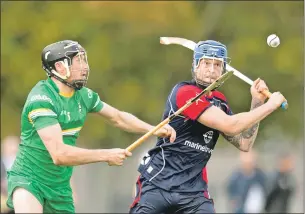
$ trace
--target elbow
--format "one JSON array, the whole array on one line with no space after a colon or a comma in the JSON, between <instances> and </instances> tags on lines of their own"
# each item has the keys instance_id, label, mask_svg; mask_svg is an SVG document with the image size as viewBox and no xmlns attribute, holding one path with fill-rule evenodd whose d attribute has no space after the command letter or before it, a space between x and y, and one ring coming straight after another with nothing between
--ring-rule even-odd
<instances>
[{"instance_id":1,"label":"elbow","mask_svg":"<svg viewBox=\"0 0 305 214\"><path fill-rule=\"evenodd\" d=\"M111 125L117 128L122 129L122 127L124 127L122 122L119 120L112 120L111 123Z\"/></svg>"},{"instance_id":2,"label":"elbow","mask_svg":"<svg viewBox=\"0 0 305 214\"><path fill-rule=\"evenodd\" d=\"M235 136L239 134L243 131L243 126L242 128L240 124L237 119L231 118L231 120L227 122L225 133L230 136Z\"/></svg>"},{"instance_id":3,"label":"elbow","mask_svg":"<svg viewBox=\"0 0 305 214\"><path fill-rule=\"evenodd\" d=\"M111 120L114 127L127 131L131 130L130 129L129 125L127 124L130 124L131 118L129 113L121 111L118 110L116 116L111 119L113 120Z\"/></svg>"},{"instance_id":4,"label":"elbow","mask_svg":"<svg viewBox=\"0 0 305 214\"><path fill-rule=\"evenodd\" d=\"M59 157L61 156L53 155L52 158L54 164L58 166L59 166L63 165L63 161L62 158Z\"/></svg>"},{"instance_id":5,"label":"elbow","mask_svg":"<svg viewBox=\"0 0 305 214\"><path fill-rule=\"evenodd\" d=\"M117 111L114 117L111 118L111 124L115 127L119 128L123 126L122 125L123 123L121 117L122 119L121 115L122 113L121 111Z\"/></svg>"},{"instance_id":6,"label":"elbow","mask_svg":"<svg viewBox=\"0 0 305 214\"><path fill-rule=\"evenodd\" d=\"M240 146L239 150L240 148L240 151L245 152L250 152L252 148L252 146L247 142L241 142Z\"/></svg>"},{"instance_id":7,"label":"elbow","mask_svg":"<svg viewBox=\"0 0 305 214\"><path fill-rule=\"evenodd\" d=\"M250 149L248 148L239 148L239 150L246 153L250 151Z\"/></svg>"},{"instance_id":8,"label":"elbow","mask_svg":"<svg viewBox=\"0 0 305 214\"><path fill-rule=\"evenodd\" d=\"M120 120L113 120L112 123L113 126L117 128L119 128L123 127L122 123L123 124Z\"/></svg>"},{"instance_id":9,"label":"elbow","mask_svg":"<svg viewBox=\"0 0 305 214\"><path fill-rule=\"evenodd\" d=\"M53 163L58 166L62 165L62 162L59 157L52 157Z\"/></svg>"},{"instance_id":10,"label":"elbow","mask_svg":"<svg viewBox=\"0 0 305 214\"><path fill-rule=\"evenodd\" d=\"M223 129L223 133L224 133L229 136L235 136L241 133L239 129L238 130L236 126L234 126L228 125L224 131Z\"/></svg>"},{"instance_id":11,"label":"elbow","mask_svg":"<svg viewBox=\"0 0 305 214\"><path fill-rule=\"evenodd\" d=\"M51 156L54 164L58 166L62 166L65 165L65 157L64 159L65 155L65 152L63 151L59 151L55 153Z\"/></svg>"},{"instance_id":12,"label":"elbow","mask_svg":"<svg viewBox=\"0 0 305 214\"><path fill-rule=\"evenodd\" d=\"M230 128L224 132L226 135L231 136L235 136L241 133L239 131L234 129L235 128Z\"/></svg>"}]
</instances>

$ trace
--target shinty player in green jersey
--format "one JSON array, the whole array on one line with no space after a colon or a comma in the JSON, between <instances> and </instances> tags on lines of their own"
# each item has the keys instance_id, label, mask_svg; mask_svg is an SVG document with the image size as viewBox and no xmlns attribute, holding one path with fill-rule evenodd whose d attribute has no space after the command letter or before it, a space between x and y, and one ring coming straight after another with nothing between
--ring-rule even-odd
<instances>
[{"instance_id":1,"label":"shinty player in green jersey","mask_svg":"<svg viewBox=\"0 0 305 214\"><path fill-rule=\"evenodd\" d=\"M60 212L71 213L75 212L70 182L73 166L99 162L106 162L110 165L122 165L125 158L132 154L124 149L103 149L93 150L76 147L75 143L88 113L95 113L103 117L113 125L125 131L136 133L146 133L154 127L140 120L131 114L118 110L101 101L97 93L85 87L89 73L89 68L86 51L81 45L74 41L64 40L46 46L42 52L42 65L48 76L47 80L39 81L30 92L23 109L21 120L21 142L17 156L12 168L8 173L8 196L7 205L17 213L55 213ZM154 134L160 137L169 137L172 143L175 139L176 133L172 126L167 125Z\"/></svg>"}]
</instances>

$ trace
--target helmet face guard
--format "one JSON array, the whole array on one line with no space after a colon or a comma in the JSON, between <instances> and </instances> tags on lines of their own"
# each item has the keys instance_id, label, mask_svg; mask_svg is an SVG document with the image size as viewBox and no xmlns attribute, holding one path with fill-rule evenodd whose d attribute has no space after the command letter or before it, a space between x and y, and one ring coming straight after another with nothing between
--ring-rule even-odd
<instances>
[{"instance_id":1,"label":"helmet face guard","mask_svg":"<svg viewBox=\"0 0 305 214\"><path fill-rule=\"evenodd\" d=\"M198 42L194 50L193 58L192 71L192 75L194 79L199 86L207 87L211 83L207 83L197 79L195 72L196 68L198 68L199 64L202 59L208 59L219 60L223 62L223 69L222 73L226 72L226 64L228 63L227 50L226 46L218 42L212 40L208 40L206 41L202 41Z\"/></svg>"},{"instance_id":2,"label":"helmet face guard","mask_svg":"<svg viewBox=\"0 0 305 214\"><path fill-rule=\"evenodd\" d=\"M70 84L76 89L78 90L85 86L86 86L89 76L89 71L90 71L87 57L87 53L85 51L82 51L78 52L67 52L66 54L66 58L70 59L70 64L67 65L71 67L73 58L77 58L75 59L79 62L80 68L80 69L76 71L71 71L68 66L67 68L66 66L67 72L68 70L71 76L71 72L81 72L85 70L86 68L86 75L84 79L76 79L72 80ZM68 56L72 56L72 58L70 57Z\"/></svg>"},{"instance_id":3,"label":"helmet face guard","mask_svg":"<svg viewBox=\"0 0 305 214\"><path fill-rule=\"evenodd\" d=\"M87 54L84 48L75 41L67 40L57 42L49 45L45 47L42 53L42 67L47 73L48 77L53 77L60 81L68 86L78 90L85 86L87 82L89 74L89 66L87 58ZM85 79L72 80L71 82L66 81L71 75L70 66L72 65L72 61L74 57L78 57L80 64L80 73L84 69L85 65L81 63L86 63L87 74ZM67 71L66 75L62 75L58 73L55 69L55 62L59 62L63 64ZM77 71L72 71L75 72Z\"/></svg>"}]
</instances>

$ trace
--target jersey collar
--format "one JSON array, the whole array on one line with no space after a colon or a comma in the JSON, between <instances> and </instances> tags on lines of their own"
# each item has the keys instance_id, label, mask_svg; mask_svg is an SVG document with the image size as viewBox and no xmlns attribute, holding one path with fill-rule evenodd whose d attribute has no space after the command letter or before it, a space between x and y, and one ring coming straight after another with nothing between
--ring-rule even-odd
<instances>
[{"instance_id":1,"label":"jersey collar","mask_svg":"<svg viewBox=\"0 0 305 214\"><path fill-rule=\"evenodd\" d=\"M47 81L52 88L60 95L63 97L70 98L75 94L75 92L74 90L72 94L67 94L61 93L58 87L54 81L50 78L48 78Z\"/></svg>"},{"instance_id":2,"label":"jersey collar","mask_svg":"<svg viewBox=\"0 0 305 214\"><path fill-rule=\"evenodd\" d=\"M53 80L49 77L47 80L48 84L58 93L59 93L59 88L58 87Z\"/></svg>"}]
</instances>

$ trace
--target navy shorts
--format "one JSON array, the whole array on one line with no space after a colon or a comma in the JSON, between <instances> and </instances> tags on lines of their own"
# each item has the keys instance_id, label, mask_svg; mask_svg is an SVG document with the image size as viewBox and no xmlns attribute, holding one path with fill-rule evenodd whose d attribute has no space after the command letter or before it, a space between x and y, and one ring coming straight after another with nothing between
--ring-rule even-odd
<instances>
[{"instance_id":1,"label":"navy shorts","mask_svg":"<svg viewBox=\"0 0 305 214\"><path fill-rule=\"evenodd\" d=\"M141 176L137 179L136 189L137 187L135 199L130 207L129 213L156 213L160 214L181 213L215 213L214 205L213 200L209 198L209 194L206 192L185 193L169 192L157 187L147 180Z\"/></svg>"}]
</instances>

